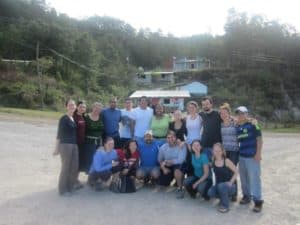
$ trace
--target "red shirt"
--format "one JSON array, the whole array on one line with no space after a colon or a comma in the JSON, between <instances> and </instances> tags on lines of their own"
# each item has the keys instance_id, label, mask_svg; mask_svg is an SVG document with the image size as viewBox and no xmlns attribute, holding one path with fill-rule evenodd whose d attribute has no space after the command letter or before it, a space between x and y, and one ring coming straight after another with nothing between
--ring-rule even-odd
<instances>
[{"instance_id":1,"label":"red shirt","mask_svg":"<svg viewBox=\"0 0 300 225\"><path fill-rule=\"evenodd\" d=\"M116 149L120 162L122 163L124 168L129 168L136 167L139 161L139 158L140 156L138 151L135 151L130 158L126 158L125 152L120 149Z\"/></svg>"},{"instance_id":2,"label":"red shirt","mask_svg":"<svg viewBox=\"0 0 300 225\"><path fill-rule=\"evenodd\" d=\"M73 117L75 122L76 122L77 128L77 144L79 145L83 144L85 139L86 123L83 117L84 116L81 116L76 113L75 113Z\"/></svg>"}]
</instances>

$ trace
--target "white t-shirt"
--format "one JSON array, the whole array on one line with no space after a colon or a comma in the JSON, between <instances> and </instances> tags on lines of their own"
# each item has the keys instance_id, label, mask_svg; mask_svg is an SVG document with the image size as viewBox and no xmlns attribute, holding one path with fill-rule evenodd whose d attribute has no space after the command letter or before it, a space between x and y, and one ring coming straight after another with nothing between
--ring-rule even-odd
<instances>
[{"instance_id":1,"label":"white t-shirt","mask_svg":"<svg viewBox=\"0 0 300 225\"><path fill-rule=\"evenodd\" d=\"M200 116L198 114L197 117L195 119L191 119L191 117L189 114L186 119L187 136L187 140L186 140L188 144L191 144L193 140L200 140L201 136L202 120Z\"/></svg>"},{"instance_id":2,"label":"white t-shirt","mask_svg":"<svg viewBox=\"0 0 300 225\"><path fill-rule=\"evenodd\" d=\"M152 117L153 117L153 109L148 107L145 109L141 109L140 107L136 107L131 114L131 118L136 121L135 122L134 135L136 137L140 137L140 138L144 137L145 132L150 129Z\"/></svg>"},{"instance_id":3,"label":"white t-shirt","mask_svg":"<svg viewBox=\"0 0 300 225\"><path fill-rule=\"evenodd\" d=\"M122 109L121 112L121 117L120 128L119 133L120 131L120 137L123 138L132 138L131 135L130 129L130 125L132 118L131 120L131 115L133 111L129 111L125 109Z\"/></svg>"}]
</instances>

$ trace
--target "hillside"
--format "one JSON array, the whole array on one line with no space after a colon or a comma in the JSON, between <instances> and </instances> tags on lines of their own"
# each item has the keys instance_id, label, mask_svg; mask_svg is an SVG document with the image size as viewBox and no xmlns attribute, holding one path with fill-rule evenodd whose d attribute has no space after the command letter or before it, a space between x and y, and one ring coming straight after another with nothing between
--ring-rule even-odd
<instances>
[{"instance_id":1,"label":"hillside","mask_svg":"<svg viewBox=\"0 0 300 225\"><path fill-rule=\"evenodd\" d=\"M212 36L208 34L201 34L184 38L178 38L171 35L165 36L159 32L154 32L148 29L135 30L129 23L113 18L96 16L83 20L77 20L56 12L54 8L49 8L43 0L1 0L0 5L0 97L1 105L31 108L50 108L56 110L62 107L62 103L67 96L71 96L77 99L85 99L91 102L99 99L105 103L110 96L114 95L123 98L138 87L132 82L134 75L141 66L145 70L170 69L170 60L174 57L204 57L210 59L212 63L212 69L203 71L191 72L184 76L179 76L178 82L198 80L208 85L209 89L209 94L213 96L217 104L227 100L234 106L242 104L247 105L256 114L267 120L286 121L300 121L299 111L300 103L300 37L293 27L273 21L269 21L261 16L250 17L246 14L237 12L232 9L228 13L224 36ZM2 59L17 60L28 60L28 63L16 62L3 62Z\"/></svg>"}]
</instances>

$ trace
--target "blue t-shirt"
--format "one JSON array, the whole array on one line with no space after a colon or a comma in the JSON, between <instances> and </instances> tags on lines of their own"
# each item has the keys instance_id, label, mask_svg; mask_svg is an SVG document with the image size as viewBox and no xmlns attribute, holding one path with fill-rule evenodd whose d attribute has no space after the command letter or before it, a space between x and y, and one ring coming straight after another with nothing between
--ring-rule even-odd
<instances>
[{"instance_id":1,"label":"blue t-shirt","mask_svg":"<svg viewBox=\"0 0 300 225\"><path fill-rule=\"evenodd\" d=\"M100 149L96 151L93 157L93 161L91 167L89 171L90 174L94 172L101 172L109 170L112 168L112 161L114 160L118 160L118 156L115 150L111 150L110 152L106 152L102 146Z\"/></svg>"},{"instance_id":2,"label":"blue t-shirt","mask_svg":"<svg viewBox=\"0 0 300 225\"><path fill-rule=\"evenodd\" d=\"M194 175L198 177L199 178L201 178L203 176L204 172L203 167L204 165L208 165L209 163L209 161L206 154L200 154L200 157L197 158L194 153L193 155L192 153L192 164L194 171Z\"/></svg>"},{"instance_id":3,"label":"blue t-shirt","mask_svg":"<svg viewBox=\"0 0 300 225\"><path fill-rule=\"evenodd\" d=\"M102 119L104 126L104 132L105 136L114 137L119 136L119 123L121 120L121 112L119 109L115 109L107 108L101 112Z\"/></svg>"},{"instance_id":4,"label":"blue t-shirt","mask_svg":"<svg viewBox=\"0 0 300 225\"><path fill-rule=\"evenodd\" d=\"M260 128L257 124L256 126L251 123L247 122L243 124L238 126L237 129L237 133L239 144L239 146L240 156L245 157L254 157L255 153L256 155L257 147L257 137L259 137L262 135L261 132Z\"/></svg>"},{"instance_id":5,"label":"blue t-shirt","mask_svg":"<svg viewBox=\"0 0 300 225\"><path fill-rule=\"evenodd\" d=\"M140 167L154 167L158 165L158 161L157 160L159 148L159 143L154 140L153 139L152 143L148 144L143 141L139 142L138 143L138 147L140 155Z\"/></svg>"}]
</instances>

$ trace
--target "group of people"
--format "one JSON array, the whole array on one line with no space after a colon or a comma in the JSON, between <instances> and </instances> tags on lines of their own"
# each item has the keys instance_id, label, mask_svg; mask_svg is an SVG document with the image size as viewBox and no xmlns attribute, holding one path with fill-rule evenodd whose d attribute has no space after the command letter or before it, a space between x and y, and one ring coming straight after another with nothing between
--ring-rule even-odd
<instances>
[{"instance_id":1,"label":"group of people","mask_svg":"<svg viewBox=\"0 0 300 225\"><path fill-rule=\"evenodd\" d=\"M66 102L67 113L59 121L57 136L57 146L53 154L60 154L62 165L59 180L58 190L60 195L70 195L74 189L80 189L83 185L78 179L79 172L84 172L88 174L88 185L98 191L106 187L115 192L136 192L135 183L136 179L141 180L146 185L176 185L176 198L183 198L186 192L194 199L198 194L206 200L216 197L220 199L218 210L222 212L229 212L230 201L237 201L237 177L239 172L243 197L239 204L249 204L252 199L254 203L253 212L260 212L263 204L261 188L260 167L262 144L261 131L255 120L249 118L247 109L244 105L236 108L235 115L231 115L231 109L228 103L222 104L217 111L213 109L213 100L207 95L201 101L202 109L200 113L197 102L193 101L188 102L186 116L179 110L174 111L171 115L164 113L164 107L159 104L154 107L149 107L147 97L140 97L138 106L134 109L131 99L125 99L124 109L117 109L117 98L110 99L109 106L105 110L100 102L93 103L91 113L86 113L86 104L81 101L76 104L72 99Z\"/></svg>"}]
</instances>

